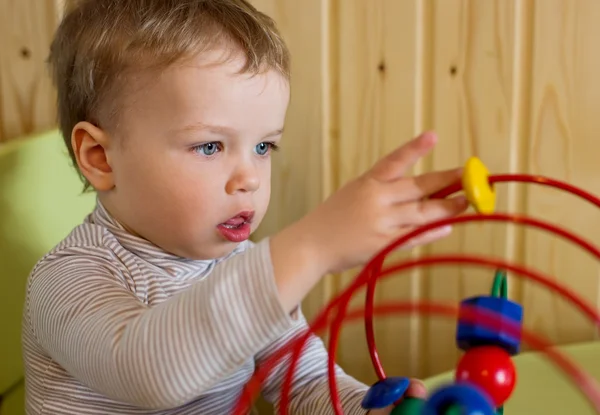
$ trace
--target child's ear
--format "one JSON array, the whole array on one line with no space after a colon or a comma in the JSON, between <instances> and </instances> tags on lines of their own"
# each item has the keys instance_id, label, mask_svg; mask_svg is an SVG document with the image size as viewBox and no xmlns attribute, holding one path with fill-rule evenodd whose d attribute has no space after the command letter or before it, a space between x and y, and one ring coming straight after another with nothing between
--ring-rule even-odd
<instances>
[{"instance_id":1,"label":"child's ear","mask_svg":"<svg viewBox=\"0 0 600 415\"><path fill-rule=\"evenodd\" d=\"M109 135L103 130L88 122L78 122L72 130L71 143L80 170L95 190L100 191L104 191L111 190L114 186L114 179L109 157L107 153L111 144Z\"/></svg>"}]
</instances>

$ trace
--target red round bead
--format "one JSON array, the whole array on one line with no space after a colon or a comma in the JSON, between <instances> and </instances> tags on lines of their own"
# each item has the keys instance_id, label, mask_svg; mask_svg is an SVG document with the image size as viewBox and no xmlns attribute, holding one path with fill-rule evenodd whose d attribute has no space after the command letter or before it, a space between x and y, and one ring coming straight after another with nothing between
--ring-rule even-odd
<instances>
[{"instance_id":1,"label":"red round bead","mask_svg":"<svg viewBox=\"0 0 600 415\"><path fill-rule=\"evenodd\" d=\"M476 385L485 391L493 401L497 408L503 405L512 393L516 382L516 370L510 355L503 348L495 346L479 346L468 350L462 357L457 365L455 377L456 381L465 381Z\"/></svg>"}]
</instances>

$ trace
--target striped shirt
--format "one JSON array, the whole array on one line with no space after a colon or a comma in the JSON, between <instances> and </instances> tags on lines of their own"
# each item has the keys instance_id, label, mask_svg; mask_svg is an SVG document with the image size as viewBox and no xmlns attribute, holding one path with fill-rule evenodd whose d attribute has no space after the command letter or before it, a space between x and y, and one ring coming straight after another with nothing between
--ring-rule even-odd
<instances>
[{"instance_id":1,"label":"striped shirt","mask_svg":"<svg viewBox=\"0 0 600 415\"><path fill-rule=\"evenodd\" d=\"M96 209L60 243L37 263L29 278L23 322L23 344L26 378L26 406L28 415L141 414L203 415L231 413L245 384L251 377L256 367L287 340L308 327L300 311L296 319L285 312L278 300L267 239L255 244L244 242L225 258L202 261L185 259L168 253L148 242L125 231L98 201ZM333 414L327 381L327 353L319 337L313 337L304 351L294 378L290 414ZM338 387L345 414L365 414L359 403L367 388L337 367ZM271 372L263 388L263 396L276 406L287 367L285 362Z\"/></svg>"}]
</instances>

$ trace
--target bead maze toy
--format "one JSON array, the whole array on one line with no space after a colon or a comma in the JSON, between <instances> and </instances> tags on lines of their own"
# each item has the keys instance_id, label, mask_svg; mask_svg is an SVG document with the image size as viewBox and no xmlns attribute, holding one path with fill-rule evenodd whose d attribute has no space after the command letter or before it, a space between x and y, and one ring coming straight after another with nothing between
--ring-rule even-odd
<instances>
[{"instance_id":1,"label":"bead maze toy","mask_svg":"<svg viewBox=\"0 0 600 415\"><path fill-rule=\"evenodd\" d=\"M598 414L600 414L600 387L594 379L551 345L548 341L523 327L523 307L507 297L507 273L533 281L563 296L598 326L600 322L600 315L593 306L582 300L569 289L543 274L526 267L496 258L471 255L437 255L402 261L382 268L387 255L423 233L442 226L475 222L513 222L553 233L577 245L600 260L600 250L584 239L558 226L526 216L495 212L496 198L494 187L495 183L512 182L529 183L552 187L568 192L585 200L600 208L600 198L567 183L545 177L522 174L490 175L484 164L477 157L471 157L466 164L461 182L451 185L431 197L443 198L463 189L476 213L438 221L422 226L399 238L373 257L349 286L328 304L314 320L307 331L292 340L259 368L246 386L234 412L241 415L247 412L260 389L260 385L273 367L286 358L289 365L282 387L279 411L282 415L288 413L290 387L298 359L308 338L329 326L328 367L331 402L335 415L343 415L334 374L336 352L342 322L364 318L366 334L370 357L379 380L368 390L362 402L363 409L368 410L393 406L391 415L501 415L516 385L517 375L511 356L518 355L522 341L541 351L576 384ZM373 319L375 315L403 314L416 312L457 318L456 346L464 352L456 365L454 382L437 387L425 400L403 396L409 385L409 378L387 376L379 359L374 338ZM459 306L426 302L396 302L374 305L376 281L419 266L428 267L441 264L474 265L495 269L495 274L490 295L480 295L462 300ZM366 286L366 300L364 309L347 310L354 292Z\"/></svg>"}]
</instances>

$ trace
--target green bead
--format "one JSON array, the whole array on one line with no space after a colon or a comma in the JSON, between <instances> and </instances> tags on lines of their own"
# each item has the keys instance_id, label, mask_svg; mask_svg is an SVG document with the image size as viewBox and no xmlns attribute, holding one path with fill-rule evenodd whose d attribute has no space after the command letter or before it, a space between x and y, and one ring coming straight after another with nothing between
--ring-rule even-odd
<instances>
[{"instance_id":1,"label":"green bead","mask_svg":"<svg viewBox=\"0 0 600 415\"><path fill-rule=\"evenodd\" d=\"M451 406L445 410L444 415L462 415L463 413L462 409L459 406L453 405Z\"/></svg>"},{"instance_id":2,"label":"green bead","mask_svg":"<svg viewBox=\"0 0 600 415\"><path fill-rule=\"evenodd\" d=\"M420 415L420 414L425 402L423 399L409 397L405 397L400 403L400 404L393 409L390 415Z\"/></svg>"}]
</instances>

